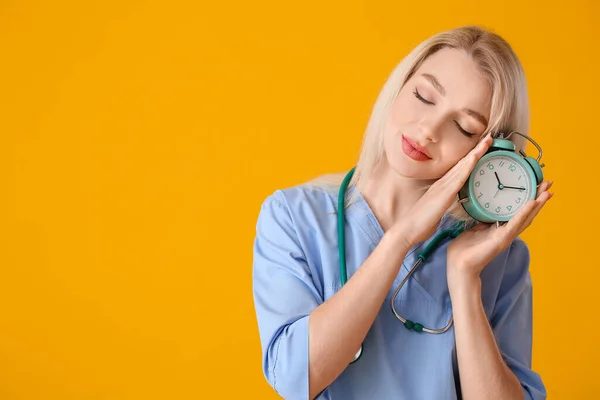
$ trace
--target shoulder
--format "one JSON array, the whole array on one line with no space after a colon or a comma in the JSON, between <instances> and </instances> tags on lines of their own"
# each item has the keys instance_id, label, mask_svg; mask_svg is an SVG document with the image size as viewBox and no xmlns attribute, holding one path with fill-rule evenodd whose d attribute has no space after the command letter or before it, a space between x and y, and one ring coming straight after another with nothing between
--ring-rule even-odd
<instances>
[{"instance_id":1,"label":"shoulder","mask_svg":"<svg viewBox=\"0 0 600 400\"><path fill-rule=\"evenodd\" d=\"M308 184L302 184L294 186L275 190L263 200L261 207L261 214L267 211L272 212L278 208L279 213L285 213L292 221L320 219L336 212L336 207L337 189L328 187L319 187Z\"/></svg>"},{"instance_id":2,"label":"shoulder","mask_svg":"<svg viewBox=\"0 0 600 400\"><path fill-rule=\"evenodd\" d=\"M255 268L261 269L263 265L273 265L272 261L277 260L276 265L287 269L298 276L306 277L310 276L314 285L319 288L321 296L323 288L322 258L323 253L331 250L330 244L334 242L333 238L336 233L335 225L337 220L332 196L319 188L313 188L303 185L276 190L265 198L262 204L256 225L256 236L254 244L255 260Z\"/></svg>"}]
</instances>

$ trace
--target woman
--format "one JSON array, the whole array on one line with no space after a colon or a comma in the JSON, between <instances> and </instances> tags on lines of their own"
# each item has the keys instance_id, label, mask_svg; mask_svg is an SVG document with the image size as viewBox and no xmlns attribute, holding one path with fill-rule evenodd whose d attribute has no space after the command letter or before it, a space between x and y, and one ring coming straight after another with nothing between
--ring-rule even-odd
<instances>
[{"instance_id":1,"label":"woman","mask_svg":"<svg viewBox=\"0 0 600 400\"><path fill-rule=\"evenodd\" d=\"M516 130L526 135L530 123L526 83L520 62L509 45L499 35L472 25L443 32L424 41L400 62L381 91L368 124L360 156L348 187L345 206L345 238L348 280L343 286L340 280L337 227L337 194L345 174L324 177L310 183L276 191L263 202L257 224L257 235L254 245L253 290L263 355L263 371L270 385L285 399L459 399L510 398L545 399L546 391L540 376L531 369L532 335L532 292L527 245L518 237L552 196L548 190L553 183L544 181L539 187L536 199L530 201L505 225L475 223L458 202L457 193L494 138ZM418 271L410 277L391 303L394 292L415 261L417 255L434 235L458 221L465 221L468 229L456 238L444 242ZM443 333L431 334L401 324L389 304L406 319L440 331L453 319L453 325ZM524 141L517 135L509 135L519 150L524 148ZM363 352L357 362L352 362L360 348Z\"/></svg>"}]
</instances>

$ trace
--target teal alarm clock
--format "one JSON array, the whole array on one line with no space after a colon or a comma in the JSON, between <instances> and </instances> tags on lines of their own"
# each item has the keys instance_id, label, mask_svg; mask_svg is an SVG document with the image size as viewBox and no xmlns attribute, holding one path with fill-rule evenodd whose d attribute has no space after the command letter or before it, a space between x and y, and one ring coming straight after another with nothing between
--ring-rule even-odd
<instances>
[{"instance_id":1,"label":"teal alarm clock","mask_svg":"<svg viewBox=\"0 0 600 400\"><path fill-rule=\"evenodd\" d=\"M542 153L540 146L531 138L517 131L513 131L505 138L495 138L485 154L479 159L466 182L458 193L459 201L467 213L476 220L485 223L499 223L509 221L527 201L536 198L538 185L542 184L544 164L540 164ZM507 138L513 134L517 134L532 142L539 152L537 159L528 156L522 151L517 152L515 144Z\"/></svg>"}]
</instances>

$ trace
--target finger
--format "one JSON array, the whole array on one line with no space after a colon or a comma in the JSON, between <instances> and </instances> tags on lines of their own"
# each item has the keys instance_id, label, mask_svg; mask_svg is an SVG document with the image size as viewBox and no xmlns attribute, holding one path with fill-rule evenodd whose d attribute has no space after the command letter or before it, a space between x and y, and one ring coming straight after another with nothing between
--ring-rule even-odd
<instances>
[{"instance_id":1,"label":"finger","mask_svg":"<svg viewBox=\"0 0 600 400\"><path fill-rule=\"evenodd\" d=\"M468 178L476 163L487 150L494 139L488 134L464 157L441 178L432 185L424 196L440 199L439 206L445 209L450 206L451 203L456 200L456 196L458 192Z\"/></svg>"},{"instance_id":2,"label":"finger","mask_svg":"<svg viewBox=\"0 0 600 400\"><path fill-rule=\"evenodd\" d=\"M537 189L537 195L538 195L547 190L548 190L549 186L550 186L550 182L546 181L545 181L541 183Z\"/></svg>"},{"instance_id":3,"label":"finger","mask_svg":"<svg viewBox=\"0 0 600 400\"><path fill-rule=\"evenodd\" d=\"M552 186L554 182L555 181L549 181L551 182L545 181L540 184L540 185L537 190L536 199L544 192L549 190Z\"/></svg>"},{"instance_id":4,"label":"finger","mask_svg":"<svg viewBox=\"0 0 600 400\"><path fill-rule=\"evenodd\" d=\"M527 219L529 215L533 212L538 204L536 200L529 200L519 211L516 215L509 220L507 224L504 225L505 229L504 230L505 239L511 241L521 232L521 228Z\"/></svg>"},{"instance_id":5,"label":"finger","mask_svg":"<svg viewBox=\"0 0 600 400\"><path fill-rule=\"evenodd\" d=\"M469 153L478 154L480 158L488 149L493 142L493 138L490 133L488 133L482 138L480 140L477 144Z\"/></svg>"},{"instance_id":6,"label":"finger","mask_svg":"<svg viewBox=\"0 0 600 400\"><path fill-rule=\"evenodd\" d=\"M457 170L462 170L467 169L471 170L479 159L483 156L490 146L494 139L489 135L487 135L477 143L477 144L466 156L461 159L461 162Z\"/></svg>"},{"instance_id":7,"label":"finger","mask_svg":"<svg viewBox=\"0 0 600 400\"><path fill-rule=\"evenodd\" d=\"M515 219L515 224L511 227L512 231L510 233L512 238L513 238L520 234L530 225L533 220L537 215L546 202L551 196L548 192L543 192L539 199L535 200L531 200L526 204L527 208L524 206L522 210L512 219Z\"/></svg>"},{"instance_id":8,"label":"finger","mask_svg":"<svg viewBox=\"0 0 600 400\"><path fill-rule=\"evenodd\" d=\"M454 166L449 170L447 176L462 170L470 165L474 166L476 162L487 150L492 143L493 139L489 135L484 138L480 140L476 146L471 150Z\"/></svg>"},{"instance_id":9,"label":"finger","mask_svg":"<svg viewBox=\"0 0 600 400\"><path fill-rule=\"evenodd\" d=\"M528 227L529 227L535 218L550 198L552 198L553 193L544 192L536 202L539 202L534 209L527 217L523 224L520 228L519 235L523 231Z\"/></svg>"},{"instance_id":10,"label":"finger","mask_svg":"<svg viewBox=\"0 0 600 400\"><path fill-rule=\"evenodd\" d=\"M452 191L457 191L465 182L478 161L485 153L493 141L492 137L488 135L483 139L465 156L452 168L451 168L441 180L441 183L445 190Z\"/></svg>"}]
</instances>

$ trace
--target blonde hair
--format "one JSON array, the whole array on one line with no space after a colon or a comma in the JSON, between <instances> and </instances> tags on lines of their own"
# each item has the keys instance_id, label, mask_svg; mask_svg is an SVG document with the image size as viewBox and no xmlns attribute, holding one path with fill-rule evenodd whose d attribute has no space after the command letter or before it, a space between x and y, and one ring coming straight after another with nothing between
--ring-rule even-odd
<instances>
[{"instance_id":1,"label":"blonde hair","mask_svg":"<svg viewBox=\"0 0 600 400\"><path fill-rule=\"evenodd\" d=\"M464 26L435 34L421 43L399 62L384 85L374 105L363 139L359 160L349 186L355 185L361 192L374 170L385 154L383 136L384 125L392 104L403 86L427 58L442 48L451 48L466 52L478 64L483 77L491 84L492 94L489 123L482 137L491 132L494 137L504 137L514 142L518 150L525 150L526 140L518 135L508 135L514 130L527 136L529 128L529 103L526 82L522 65L510 45L499 35L479 26ZM314 186L327 189L339 188L345 173L340 173L321 176L307 183ZM473 222L472 218L465 212L457 197L456 200L446 212L459 221ZM346 201L346 207L355 201L357 193L353 191Z\"/></svg>"}]
</instances>

